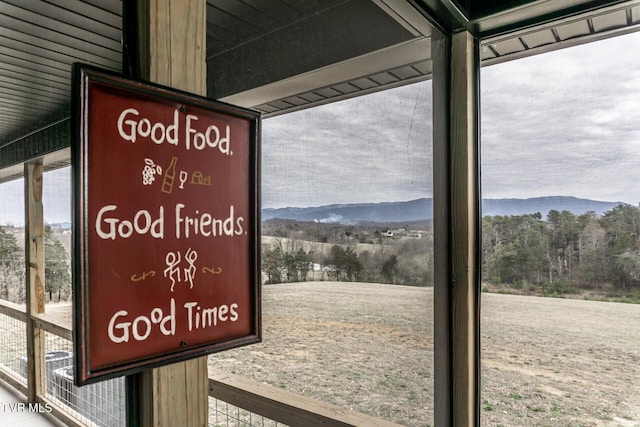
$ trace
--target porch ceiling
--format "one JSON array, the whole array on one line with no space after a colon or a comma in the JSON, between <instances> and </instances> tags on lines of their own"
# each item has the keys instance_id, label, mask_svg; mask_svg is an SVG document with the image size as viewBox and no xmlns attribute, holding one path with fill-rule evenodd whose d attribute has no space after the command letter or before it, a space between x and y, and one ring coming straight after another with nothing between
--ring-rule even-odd
<instances>
[{"instance_id":1,"label":"porch ceiling","mask_svg":"<svg viewBox=\"0 0 640 427\"><path fill-rule=\"evenodd\" d=\"M453 22L482 36L482 62L488 64L635 30L640 26L640 0L599 2L586 0L508 1L425 0L232 0L207 0L207 52L209 97L261 110L266 116L280 114L369 92L431 78L430 37L434 25L444 27ZM37 130L65 120L69 117L71 66L74 62L84 62L119 72L122 68L122 0L0 0L0 182L20 173L18 163L64 148L68 141L31 149L30 144L41 144L41 138L24 138ZM435 20L429 20L415 10L416 6L437 16ZM57 154L55 162L68 162L68 156Z\"/></svg>"},{"instance_id":2,"label":"porch ceiling","mask_svg":"<svg viewBox=\"0 0 640 427\"><path fill-rule=\"evenodd\" d=\"M69 116L71 65L75 62L80 61L117 71L121 70L121 2L110 0L61 0L54 2L23 0L1 0L0 5L0 146L33 130Z\"/></svg>"}]
</instances>

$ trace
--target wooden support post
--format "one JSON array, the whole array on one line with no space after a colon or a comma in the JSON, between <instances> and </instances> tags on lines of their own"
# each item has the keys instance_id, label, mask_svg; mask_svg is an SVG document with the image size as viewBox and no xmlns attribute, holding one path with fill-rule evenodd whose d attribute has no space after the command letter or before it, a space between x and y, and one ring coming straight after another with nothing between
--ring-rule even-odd
<instances>
[{"instance_id":1,"label":"wooden support post","mask_svg":"<svg viewBox=\"0 0 640 427\"><path fill-rule=\"evenodd\" d=\"M134 10L126 9L128 24L127 31L133 31L126 46L126 61L135 77L200 95L206 96L206 0L139 0ZM195 359L151 370L128 380L128 406L136 400L140 405L136 415L127 417L130 425L180 427L203 426L208 425L208 379L207 356ZM137 389L137 396L130 395Z\"/></svg>"},{"instance_id":2,"label":"wooden support post","mask_svg":"<svg viewBox=\"0 0 640 427\"><path fill-rule=\"evenodd\" d=\"M42 380L45 370L45 359L43 337L40 330L34 323L32 315L45 312L45 275L44 224L42 199L43 179L43 166L41 162L25 164L25 229L26 291L26 303L27 365L28 399L29 403L35 403L37 396L42 394L46 386Z\"/></svg>"},{"instance_id":3,"label":"wooden support post","mask_svg":"<svg viewBox=\"0 0 640 427\"><path fill-rule=\"evenodd\" d=\"M479 426L480 383L479 360L480 350L479 325L480 303L480 224L481 220L479 170L479 56L478 41L468 32L454 33L451 39L437 35L432 42L434 65L434 172L435 308L435 384L437 391L435 405L435 425L440 426Z\"/></svg>"},{"instance_id":4,"label":"wooden support post","mask_svg":"<svg viewBox=\"0 0 640 427\"><path fill-rule=\"evenodd\" d=\"M433 174L434 212L433 216L434 226L434 388L439 391L434 394L434 420L436 426L451 426L451 355L450 292L451 271L450 266L450 242L449 233L451 216L449 141L449 99L450 77L449 71L450 59L450 39L435 30L431 40L433 66L432 70L433 115Z\"/></svg>"},{"instance_id":5,"label":"wooden support post","mask_svg":"<svg viewBox=\"0 0 640 427\"><path fill-rule=\"evenodd\" d=\"M480 352L479 335L480 293L481 288L480 273L480 243L481 209L479 171L479 42L467 31L453 35L451 62L451 142L452 226L451 231L452 293L451 298L453 339L452 344L453 382L453 426L479 426L480 386L479 358Z\"/></svg>"}]
</instances>

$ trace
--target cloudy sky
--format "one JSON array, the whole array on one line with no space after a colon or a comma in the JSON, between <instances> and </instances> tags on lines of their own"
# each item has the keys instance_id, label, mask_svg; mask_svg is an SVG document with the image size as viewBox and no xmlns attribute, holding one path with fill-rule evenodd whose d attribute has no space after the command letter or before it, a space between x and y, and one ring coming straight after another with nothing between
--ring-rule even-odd
<instances>
[{"instance_id":1,"label":"cloudy sky","mask_svg":"<svg viewBox=\"0 0 640 427\"><path fill-rule=\"evenodd\" d=\"M637 52L640 45L640 33L619 37L488 67L482 69L482 189L484 198L529 197L553 195L568 195L599 200L628 202L637 205L640 201L640 56Z\"/></svg>"},{"instance_id":2,"label":"cloudy sky","mask_svg":"<svg viewBox=\"0 0 640 427\"><path fill-rule=\"evenodd\" d=\"M608 201L640 202L640 55L636 54L640 41L640 32L589 44L483 68L481 79L481 142L483 198L496 198L565 195ZM421 83L264 120L262 179L263 207L308 206L343 203L398 201L432 196L431 81ZM57 222L69 217L68 199L68 170L48 174L45 187L57 189L45 195L45 214L49 222ZM21 205L21 183L0 184L0 223L23 223L23 213L6 211L5 205Z\"/></svg>"},{"instance_id":3,"label":"cloudy sky","mask_svg":"<svg viewBox=\"0 0 640 427\"><path fill-rule=\"evenodd\" d=\"M264 120L263 141L263 207L314 206L335 203L352 203L409 200L431 195L431 114L431 81L403 87Z\"/></svg>"},{"instance_id":4,"label":"cloudy sky","mask_svg":"<svg viewBox=\"0 0 640 427\"><path fill-rule=\"evenodd\" d=\"M481 147L483 198L522 198L555 195L564 195L609 201L640 202L640 129L640 55L635 54L640 44L640 33L629 35L482 68L481 83ZM263 141L263 203L265 207L304 206L351 202L373 202L403 200L432 196L431 85L430 81L266 120Z\"/></svg>"}]
</instances>

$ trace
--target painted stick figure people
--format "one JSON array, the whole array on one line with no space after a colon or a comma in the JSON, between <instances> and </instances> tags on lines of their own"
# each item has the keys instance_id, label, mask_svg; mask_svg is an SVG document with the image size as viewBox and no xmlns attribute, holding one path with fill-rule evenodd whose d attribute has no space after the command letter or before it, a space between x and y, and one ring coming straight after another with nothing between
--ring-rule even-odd
<instances>
[{"instance_id":1,"label":"painted stick figure people","mask_svg":"<svg viewBox=\"0 0 640 427\"><path fill-rule=\"evenodd\" d=\"M165 258L165 260L167 267L164 271L164 277L168 277L171 281L171 291L173 292L176 283L184 282L189 283L190 289L193 288L193 282L197 269L195 265L198 256L197 252L189 248L184 257L188 264L188 266L181 269L180 264L182 261L182 256L179 251L173 252L168 252Z\"/></svg>"}]
</instances>

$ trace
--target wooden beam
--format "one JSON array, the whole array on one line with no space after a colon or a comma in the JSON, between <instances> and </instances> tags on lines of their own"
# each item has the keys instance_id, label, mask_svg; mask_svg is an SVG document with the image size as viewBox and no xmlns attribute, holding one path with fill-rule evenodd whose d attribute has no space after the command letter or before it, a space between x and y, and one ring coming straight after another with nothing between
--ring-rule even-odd
<instances>
[{"instance_id":1,"label":"wooden beam","mask_svg":"<svg viewBox=\"0 0 640 427\"><path fill-rule=\"evenodd\" d=\"M201 427L208 425L208 377L207 356L183 362L176 363L144 372L141 376L140 386L142 393L140 397L141 409L140 413L142 426L183 426L188 427L197 426Z\"/></svg>"},{"instance_id":2,"label":"wooden beam","mask_svg":"<svg viewBox=\"0 0 640 427\"><path fill-rule=\"evenodd\" d=\"M70 141L70 135L69 122L68 118L64 118L42 128L36 131L23 136L0 147L0 182L5 181L22 176L24 170L23 163L47 156L47 166L50 167L50 162L49 158L52 153L58 153L62 150L69 147Z\"/></svg>"},{"instance_id":3,"label":"wooden beam","mask_svg":"<svg viewBox=\"0 0 640 427\"><path fill-rule=\"evenodd\" d=\"M433 144L434 244L434 386L437 391L434 395L434 418L436 426L451 426L451 335L450 312L450 285L451 281L450 252L451 203L450 186L449 100L450 78L449 68L450 64L450 38L435 30L431 40L433 65L432 71L433 103Z\"/></svg>"},{"instance_id":4,"label":"wooden beam","mask_svg":"<svg viewBox=\"0 0 640 427\"><path fill-rule=\"evenodd\" d=\"M200 95L206 97L206 73L207 69L205 56L206 44L206 0L138 0L138 8L135 14L137 18L137 52L128 54L135 57L136 65L131 67L139 74L135 77Z\"/></svg>"},{"instance_id":5,"label":"wooden beam","mask_svg":"<svg viewBox=\"0 0 640 427\"><path fill-rule=\"evenodd\" d=\"M1 314L26 323L26 313L25 309L22 305L5 300L0 300L0 314Z\"/></svg>"},{"instance_id":6,"label":"wooden beam","mask_svg":"<svg viewBox=\"0 0 640 427\"><path fill-rule=\"evenodd\" d=\"M26 307L27 375L28 391L27 396L29 403L36 403L37 396L43 394L44 384L42 376L46 370L44 366L45 361L43 337L40 330L34 322L31 316L45 312L45 273L44 224L42 199L43 181L43 166L41 162L25 164L25 221L26 297Z\"/></svg>"},{"instance_id":7,"label":"wooden beam","mask_svg":"<svg viewBox=\"0 0 640 427\"><path fill-rule=\"evenodd\" d=\"M479 170L479 56L478 41L468 31L452 34L451 40L443 36L436 36L432 42L434 65L434 233L435 253L434 258L435 274L435 386L437 391L435 401L435 425L440 426L468 426L479 425L480 383L479 363L480 255L480 224L481 220Z\"/></svg>"},{"instance_id":8,"label":"wooden beam","mask_svg":"<svg viewBox=\"0 0 640 427\"><path fill-rule=\"evenodd\" d=\"M236 375L214 370L210 375L209 386L210 395L215 398L278 422L293 426L318 427L326 426L343 427L359 426L378 427L400 427L398 424L346 409L342 407L323 402Z\"/></svg>"},{"instance_id":9,"label":"wooden beam","mask_svg":"<svg viewBox=\"0 0 640 427\"><path fill-rule=\"evenodd\" d=\"M125 50L126 58L135 77L200 95L206 96L206 0L138 0L135 10L126 9L126 23L137 36L137 40L128 39ZM128 425L157 426L206 426L208 422L208 387L207 356L150 370L128 380L127 408L136 412L127 416ZM135 409L135 402L139 402L139 408ZM136 52L130 51L135 44Z\"/></svg>"},{"instance_id":10,"label":"wooden beam","mask_svg":"<svg viewBox=\"0 0 640 427\"><path fill-rule=\"evenodd\" d=\"M479 41L467 32L453 34L451 61L451 111L450 116L451 174L451 283L452 372L453 426L479 426L479 322L480 274L480 227L481 223L479 169Z\"/></svg>"}]
</instances>

